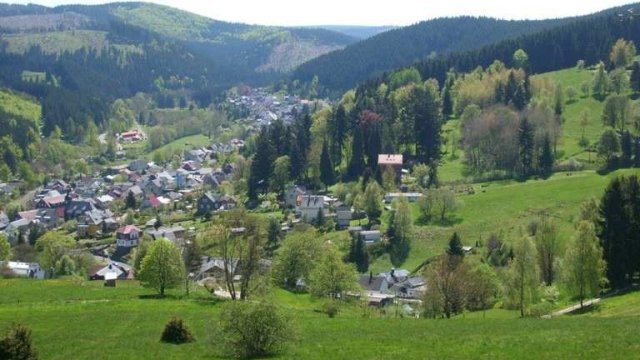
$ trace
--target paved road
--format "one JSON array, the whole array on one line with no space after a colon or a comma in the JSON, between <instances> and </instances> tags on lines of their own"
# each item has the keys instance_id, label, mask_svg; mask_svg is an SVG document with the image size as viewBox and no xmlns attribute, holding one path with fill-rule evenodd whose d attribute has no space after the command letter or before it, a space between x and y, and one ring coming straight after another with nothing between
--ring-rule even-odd
<instances>
[{"instance_id":1,"label":"paved road","mask_svg":"<svg viewBox=\"0 0 640 360\"><path fill-rule=\"evenodd\" d=\"M581 308L580 304L576 304L576 305L557 311L553 313L552 312L552 316L558 316L568 314L573 312ZM601 300L600 298L597 298L589 300L583 302L584 307L588 307L599 303Z\"/></svg>"}]
</instances>

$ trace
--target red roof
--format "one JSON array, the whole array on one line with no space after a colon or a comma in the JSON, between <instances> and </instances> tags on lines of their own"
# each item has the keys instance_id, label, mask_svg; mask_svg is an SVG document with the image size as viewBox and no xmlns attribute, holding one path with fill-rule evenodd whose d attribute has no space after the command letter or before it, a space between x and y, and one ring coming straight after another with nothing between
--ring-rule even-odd
<instances>
[{"instance_id":1,"label":"red roof","mask_svg":"<svg viewBox=\"0 0 640 360\"><path fill-rule=\"evenodd\" d=\"M161 206L162 204L162 203L156 196L152 195L153 196L150 196L148 200L151 207L155 208Z\"/></svg>"},{"instance_id":2,"label":"red roof","mask_svg":"<svg viewBox=\"0 0 640 360\"><path fill-rule=\"evenodd\" d=\"M118 229L117 233L122 234L126 234L124 235L130 234L134 232L140 232L140 230L134 225L128 225Z\"/></svg>"},{"instance_id":3,"label":"red roof","mask_svg":"<svg viewBox=\"0 0 640 360\"><path fill-rule=\"evenodd\" d=\"M65 195L58 195L56 196L52 196L43 198L42 200L47 206L51 207L55 207L59 206L64 205L65 199Z\"/></svg>"},{"instance_id":4,"label":"red roof","mask_svg":"<svg viewBox=\"0 0 640 360\"><path fill-rule=\"evenodd\" d=\"M138 131L136 130L132 130L134 131L125 132L120 135L124 138L139 136L140 135Z\"/></svg>"},{"instance_id":5,"label":"red roof","mask_svg":"<svg viewBox=\"0 0 640 360\"><path fill-rule=\"evenodd\" d=\"M36 218L38 214L38 210L29 210L31 211L27 211L19 212L18 215L19 218L22 219L30 221L34 221Z\"/></svg>"}]
</instances>

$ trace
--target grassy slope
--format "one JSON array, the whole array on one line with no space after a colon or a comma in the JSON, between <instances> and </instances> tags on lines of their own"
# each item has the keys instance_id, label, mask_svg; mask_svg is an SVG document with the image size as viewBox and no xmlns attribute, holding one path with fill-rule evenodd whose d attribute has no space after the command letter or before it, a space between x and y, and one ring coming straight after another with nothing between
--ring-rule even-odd
<instances>
[{"instance_id":1,"label":"grassy slope","mask_svg":"<svg viewBox=\"0 0 640 360\"><path fill-rule=\"evenodd\" d=\"M127 52L138 53L142 50L132 45L125 45L109 44L106 38L108 34L104 31L84 30L67 30L65 31L39 33L24 33L3 35L3 40L7 42L9 52L20 54L26 53L32 46L38 45L46 54L59 54L66 51L70 52L74 52L84 48L102 51L105 47L110 46Z\"/></svg>"},{"instance_id":2,"label":"grassy slope","mask_svg":"<svg viewBox=\"0 0 640 360\"><path fill-rule=\"evenodd\" d=\"M519 229L526 226L530 221L536 219L543 211L553 216L558 226L560 239L564 243L572 236L574 223L581 203L592 197L600 197L611 178L619 175L637 173L637 170L621 170L605 176L601 176L592 171L573 173L559 173L547 180L531 180L523 183L514 181L496 182L475 186L476 194L459 197L465 205L454 215L452 223L446 226L434 225L423 226L418 222L416 239L412 242L410 255L403 267L412 270L427 258L442 253L452 233L456 231L461 235L464 244L473 246L478 241L485 241L494 232L509 242L519 234ZM388 270L391 266L388 258L384 257L377 260L372 266L373 270ZM419 217L418 208L414 206L414 220Z\"/></svg>"},{"instance_id":3,"label":"grassy slope","mask_svg":"<svg viewBox=\"0 0 640 360\"><path fill-rule=\"evenodd\" d=\"M0 107L6 113L19 116L30 120L36 123L40 123L41 117L41 106L33 99L15 92L4 89L0 89Z\"/></svg>"},{"instance_id":4,"label":"grassy slope","mask_svg":"<svg viewBox=\"0 0 640 360\"><path fill-rule=\"evenodd\" d=\"M550 320L472 319L444 321L388 318L370 312L366 317L360 308L345 309L335 320L313 311L319 304L306 297L277 292L278 303L288 309L298 333L296 342L277 358L288 359L334 359L517 358L634 358L637 354L640 337L637 332L637 317L567 317ZM43 359L111 359L170 359L215 358L216 343L212 335L217 326L215 320L221 306L201 293L187 299L168 298L163 300L139 298L151 291L139 288L135 282L121 283L114 289L103 288L101 282L87 283L81 286L62 280L36 282L24 280L0 280L0 330L14 322L24 323L33 330L34 344ZM161 344L159 338L164 324L174 315L183 317L198 339L192 344L178 346Z\"/></svg>"}]
</instances>

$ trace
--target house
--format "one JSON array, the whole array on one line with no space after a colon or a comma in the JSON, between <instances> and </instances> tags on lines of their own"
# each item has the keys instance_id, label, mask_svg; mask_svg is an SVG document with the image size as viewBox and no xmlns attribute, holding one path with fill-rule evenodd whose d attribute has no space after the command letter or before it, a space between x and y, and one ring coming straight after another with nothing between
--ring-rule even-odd
<instances>
[{"instance_id":1,"label":"house","mask_svg":"<svg viewBox=\"0 0 640 360\"><path fill-rule=\"evenodd\" d=\"M137 246L138 244L141 232L136 226L132 225L127 225L117 230L116 234L117 246L120 247L128 248Z\"/></svg>"},{"instance_id":2,"label":"house","mask_svg":"<svg viewBox=\"0 0 640 360\"><path fill-rule=\"evenodd\" d=\"M304 188L297 185L290 186L285 192L285 202L286 206L290 208L294 208L298 206L302 196L306 194L306 190Z\"/></svg>"},{"instance_id":3,"label":"house","mask_svg":"<svg viewBox=\"0 0 640 360\"><path fill-rule=\"evenodd\" d=\"M378 165L384 169L389 168L393 168L400 172L403 164L403 154L378 154Z\"/></svg>"},{"instance_id":4,"label":"house","mask_svg":"<svg viewBox=\"0 0 640 360\"><path fill-rule=\"evenodd\" d=\"M48 209L63 208L65 205L65 195L53 195L55 196L50 196L44 197L37 202L36 204L36 208L39 209Z\"/></svg>"},{"instance_id":5,"label":"house","mask_svg":"<svg viewBox=\"0 0 640 360\"><path fill-rule=\"evenodd\" d=\"M16 262L10 261L5 263L6 267L16 276L21 277L25 277L37 279L45 279L45 271L41 269L39 263L32 263Z\"/></svg>"},{"instance_id":6,"label":"house","mask_svg":"<svg viewBox=\"0 0 640 360\"><path fill-rule=\"evenodd\" d=\"M310 195L302 195L300 203L297 209L298 212L302 218L309 222L315 221L317 217L320 210L325 210L325 201L324 196Z\"/></svg>"},{"instance_id":7,"label":"house","mask_svg":"<svg viewBox=\"0 0 640 360\"><path fill-rule=\"evenodd\" d=\"M365 231L360 231L358 235L367 245L376 243L381 240L381 232L378 230L369 230Z\"/></svg>"},{"instance_id":8,"label":"house","mask_svg":"<svg viewBox=\"0 0 640 360\"><path fill-rule=\"evenodd\" d=\"M164 186L162 182L158 179L156 178L157 179L150 180L145 183L144 188L145 192L154 194L154 195L158 196L164 194Z\"/></svg>"},{"instance_id":9,"label":"house","mask_svg":"<svg viewBox=\"0 0 640 360\"><path fill-rule=\"evenodd\" d=\"M343 203L340 202L335 204L336 218L336 222L339 229L345 229L349 227L353 216L353 212L351 207Z\"/></svg>"},{"instance_id":10,"label":"house","mask_svg":"<svg viewBox=\"0 0 640 360\"><path fill-rule=\"evenodd\" d=\"M171 200L167 198L160 196L151 195L141 204L141 208L151 208L156 209L161 208L170 204Z\"/></svg>"},{"instance_id":11,"label":"house","mask_svg":"<svg viewBox=\"0 0 640 360\"><path fill-rule=\"evenodd\" d=\"M425 293L426 289L426 282L424 278L420 276L416 276L407 279L404 281L393 286L398 297L414 299L419 299L423 297Z\"/></svg>"},{"instance_id":12,"label":"house","mask_svg":"<svg viewBox=\"0 0 640 360\"><path fill-rule=\"evenodd\" d=\"M64 218L67 220L76 219L81 216L88 212L92 211L97 210L96 204L95 200L88 198L78 198L68 201L65 205L64 214Z\"/></svg>"},{"instance_id":13,"label":"house","mask_svg":"<svg viewBox=\"0 0 640 360\"><path fill-rule=\"evenodd\" d=\"M237 204L236 200L232 197L227 195L226 195L219 197L217 200L218 209L221 210L230 210L236 208Z\"/></svg>"},{"instance_id":14,"label":"house","mask_svg":"<svg viewBox=\"0 0 640 360\"><path fill-rule=\"evenodd\" d=\"M204 193L197 201L197 214L202 216L203 215L214 212L218 207L217 200L213 194L209 193Z\"/></svg>"},{"instance_id":15,"label":"house","mask_svg":"<svg viewBox=\"0 0 640 360\"><path fill-rule=\"evenodd\" d=\"M379 276L381 276L385 277L390 285L398 284L399 283L403 282L409 278L410 274L411 273L407 270L403 269L398 269L392 268L390 272L386 273L380 273Z\"/></svg>"},{"instance_id":16,"label":"house","mask_svg":"<svg viewBox=\"0 0 640 360\"><path fill-rule=\"evenodd\" d=\"M148 161L145 159L138 159L133 161L129 164L128 169L131 171L140 173L148 169L149 165L148 166Z\"/></svg>"},{"instance_id":17,"label":"house","mask_svg":"<svg viewBox=\"0 0 640 360\"><path fill-rule=\"evenodd\" d=\"M7 215L4 211L0 211L0 230L3 230L7 228L10 223L10 221Z\"/></svg>"},{"instance_id":18,"label":"house","mask_svg":"<svg viewBox=\"0 0 640 360\"><path fill-rule=\"evenodd\" d=\"M119 137L121 141L126 142L136 142L144 139L144 135L139 130L135 129L130 131L121 133Z\"/></svg>"},{"instance_id":19,"label":"house","mask_svg":"<svg viewBox=\"0 0 640 360\"><path fill-rule=\"evenodd\" d=\"M189 172L194 172L200 170L202 166L201 165L199 162L193 161L187 161L183 163L182 168L183 169Z\"/></svg>"},{"instance_id":20,"label":"house","mask_svg":"<svg viewBox=\"0 0 640 360\"><path fill-rule=\"evenodd\" d=\"M99 235L104 235L116 231L118 226L117 222L113 217L113 213L109 210L101 211L103 210L93 210L86 213L78 218L77 235L82 238L87 237L96 237Z\"/></svg>"},{"instance_id":21,"label":"house","mask_svg":"<svg viewBox=\"0 0 640 360\"><path fill-rule=\"evenodd\" d=\"M362 275L359 280L359 285L364 291L370 306L382 307L390 304L393 302L394 296L388 293L389 291L389 285L385 277L381 276L374 276L370 273L369 275Z\"/></svg>"},{"instance_id":22,"label":"house","mask_svg":"<svg viewBox=\"0 0 640 360\"><path fill-rule=\"evenodd\" d=\"M110 280L112 281L116 279L127 280L130 274L130 270L118 263L113 262L106 265L98 265L89 271L89 280Z\"/></svg>"},{"instance_id":23,"label":"house","mask_svg":"<svg viewBox=\"0 0 640 360\"><path fill-rule=\"evenodd\" d=\"M416 192L408 192L406 193L389 193L385 194L384 198L384 202L387 203L391 203L396 200L401 198L405 198L409 202L417 202L423 195L422 193Z\"/></svg>"},{"instance_id":24,"label":"house","mask_svg":"<svg viewBox=\"0 0 640 360\"><path fill-rule=\"evenodd\" d=\"M185 152L184 156L185 160L189 161L193 161L201 163L203 162L208 154L207 152L201 149L194 149L196 150L192 150Z\"/></svg>"},{"instance_id":25,"label":"house","mask_svg":"<svg viewBox=\"0 0 640 360\"><path fill-rule=\"evenodd\" d=\"M125 192L128 197L128 193L132 193L135 198L137 199L141 198L144 194L143 190L137 185L133 185L135 186L132 186Z\"/></svg>"},{"instance_id":26,"label":"house","mask_svg":"<svg viewBox=\"0 0 640 360\"><path fill-rule=\"evenodd\" d=\"M169 240L180 246L184 243L187 233L185 228L180 226L174 227L163 227L156 229L147 230L147 234L154 240L157 240L161 238L164 238Z\"/></svg>"},{"instance_id":27,"label":"house","mask_svg":"<svg viewBox=\"0 0 640 360\"><path fill-rule=\"evenodd\" d=\"M223 258L217 257L203 256L200 269L199 270L195 277L198 280L202 280L207 278L224 279L225 275L225 262ZM229 265L230 272L235 275L234 277L238 276L239 268L239 263L237 259L233 259Z\"/></svg>"}]
</instances>

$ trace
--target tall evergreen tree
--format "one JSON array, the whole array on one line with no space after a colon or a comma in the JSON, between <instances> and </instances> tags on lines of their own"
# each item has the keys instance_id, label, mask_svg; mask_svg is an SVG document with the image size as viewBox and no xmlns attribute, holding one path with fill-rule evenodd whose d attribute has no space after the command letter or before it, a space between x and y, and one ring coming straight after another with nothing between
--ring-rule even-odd
<instances>
[{"instance_id":1,"label":"tall evergreen tree","mask_svg":"<svg viewBox=\"0 0 640 360\"><path fill-rule=\"evenodd\" d=\"M631 74L630 79L630 83L632 90L636 92L640 92L640 64L637 60L633 65Z\"/></svg>"},{"instance_id":2,"label":"tall evergreen tree","mask_svg":"<svg viewBox=\"0 0 640 360\"><path fill-rule=\"evenodd\" d=\"M342 156L342 152L346 135L348 130L347 115L344 106L340 105L337 108L333 117L333 134L332 153L332 157L336 165L340 165Z\"/></svg>"},{"instance_id":3,"label":"tall evergreen tree","mask_svg":"<svg viewBox=\"0 0 640 360\"><path fill-rule=\"evenodd\" d=\"M632 141L632 137L628 130L625 130L622 135L621 142L622 157L621 159L624 167L631 166L631 161L633 154L633 150L634 152Z\"/></svg>"},{"instance_id":4,"label":"tall evergreen tree","mask_svg":"<svg viewBox=\"0 0 640 360\"><path fill-rule=\"evenodd\" d=\"M600 203L599 237L603 248L604 257L607 264L607 277L612 288L617 289L622 288L628 285L630 281L630 247L628 242L629 234L629 225L630 223L627 212L625 211L624 178L615 178L610 182Z\"/></svg>"},{"instance_id":5,"label":"tall evergreen tree","mask_svg":"<svg viewBox=\"0 0 640 360\"><path fill-rule=\"evenodd\" d=\"M263 127L256 140L256 151L251 166L248 190L248 196L250 200L256 200L259 192L266 191L268 188L269 179L271 178L272 164L275 159L271 142L269 138L269 132L267 127Z\"/></svg>"},{"instance_id":6,"label":"tall evergreen tree","mask_svg":"<svg viewBox=\"0 0 640 360\"><path fill-rule=\"evenodd\" d=\"M464 252L463 247L460 236L455 232L454 232L449 241L448 246L446 250L447 254L451 256L458 256L462 257L465 255Z\"/></svg>"},{"instance_id":7,"label":"tall evergreen tree","mask_svg":"<svg viewBox=\"0 0 640 360\"><path fill-rule=\"evenodd\" d=\"M125 203L125 207L128 209L134 209L137 207L136 200L136 199L132 191L129 191L127 195Z\"/></svg>"},{"instance_id":8,"label":"tall evergreen tree","mask_svg":"<svg viewBox=\"0 0 640 360\"><path fill-rule=\"evenodd\" d=\"M518 132L519 164L519 176L522 178L527 178L532 172L534 148L534 129L532 125L525 116L520 121Z\"/></svg>"},{"instance_id":9,"label":"tall evergreen tree","mask_svg":"<svg viewBox=\"0 0 640 360\"><path fill-rule=\"evenodd\" d=\"M355 180L359 178L363 173L365 166L363 148L363 136L361 128L357 126L354 130L352 145L351 156L348 167L347 173L349 180Z\"/></svg>"},{"instance_id":10,"label":"tall evergreen tree","mask_svg":"<svg viewBox=\"0 0 640 360\"><path fill-rule=\"evenodd\" d=\"M552 174L554 161L554 157L551 143L549 135L545 134L541 152L540 154L539 161L540 174L543 178L547 178Z\"/></svg>"},{"instance_id":11,"label":"tall evergreen tree","mask_svg":"<svg viewBox=\"0 0 640 360\"><path fill-rule=\"evenodd\" d=\"M416 156L418 160L425 163L431 159L440 159L441 131L441 122L442 118L441 103L438 92L434 85L429 82L423 86L416 86L412 93L413 112L415 124L414 126L416 147Z\"/></svg>"},{"instance_id":12,"label":"tall evergreen tree","mask_svg":"<svg viewBox=\"0 0 640 360\"><path fill-rule=\"evenodd\" d=\"M331 156L329 152L328 145L326 140L324 140L322 148L321 156L320 161L320 179L325 186L326 187L333 185L335 182L335 176L333 163L331 159Z\"/></svg>"}]
</instances>

